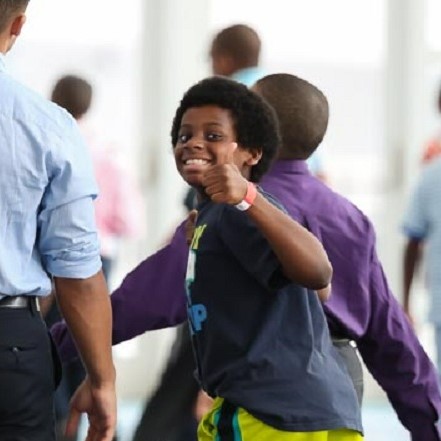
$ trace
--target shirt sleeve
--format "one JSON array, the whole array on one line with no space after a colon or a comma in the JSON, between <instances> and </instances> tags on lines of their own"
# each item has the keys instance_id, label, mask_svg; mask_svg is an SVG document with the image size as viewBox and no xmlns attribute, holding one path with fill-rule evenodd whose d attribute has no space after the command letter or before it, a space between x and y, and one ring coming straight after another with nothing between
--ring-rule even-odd
<instances>
[{"instance_id":1,"label":"shirt sleeve","mask_svg":"<svg viewBox=\"0 0 441 441\"><path fill-rule=\"evenodd\" d=\"M370 287L370 312L368 324L361 338L356 341L361 355L367 367L374 377L385 391L401 422L411 433L413 441L437 441L441 439L438 424L441 408L441 398L438 383L438 375L432 363L422 347L401 307L390 291L383 270L375 252L373 251L369 283Z\"/></svg>"},{"instance_id":2,"label":"shirt sleeve","mask_svg":"<svg viewBox=\"0 0 441 441\"><path fill-rule=\"evenodd\" d=\"M46 160L49 182L41 203L38 219L38 247L44 266L48 272L55 276L71 278L87 278L98 272L101 267L93 201L97 194L97 188L93 174L92 165L88 152L74 121L66 118L66 128L63 134L63 138L47 154Z\"/></svg>"},{"instance_id":3,"label":"shirt sleeve","mask_svg":"<svg viewBox=\"0 0 441 441\"><path fill-rule=\"evenodd\" d=\"M427 200L429 196L429 189L428 181L425 174L423 174L415 187L404 216L402 228L406 236L413 239L424 239L428 232L427 207Z\"/></svg>"},{"instance_id":4,"label":"shirt sleeve","mask_svg":"<svg viewBox=\"0 0 441 441\"><path fill-rule=\"evenodd\" d=\"M113 325L112 344L116 344L130 339L147 331L174 326L184 321L187 317L185 287L185 275L188 253L183 222L177 229L170 244L140 263L135 269L126 276L119 288L115 290L111 296L113 319ZM64 321L51 327L51 333L60 353L62 361L67 362L77 357L77 350Z\"/></svg>"},{"instance_id":5,"label":"shirt sleeve","mask_svg":"<svg viewBox=\"0 0 441 441\"><path fill-rule=\"evenodd\" d=\"M281 265L266 239L251 220L247 214L238 210L230 205L226 205L221 212L218 224L221 239L225 244L244 269L256 279L262 285L267 289L271 291L277 291L290 282L283 274Z\"/></svg>"}]
</instances>

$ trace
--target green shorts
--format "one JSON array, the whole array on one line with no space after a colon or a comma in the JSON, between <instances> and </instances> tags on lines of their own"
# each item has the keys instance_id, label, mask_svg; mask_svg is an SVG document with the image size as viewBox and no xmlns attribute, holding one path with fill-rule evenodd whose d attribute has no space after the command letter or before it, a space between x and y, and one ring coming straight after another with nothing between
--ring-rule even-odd
<instances>
[{"instance_id":1,"label":"green shorts","mask_svg":"<svg viewBox=\"0 0 441 441\"><path fill-rule=\"evenodd\" d=\"M363 440L363 436L358 432L352 430L342 429L325 431L305 432L301 432L281 431L265 424L260 421L241 408L234 408L231 406L225 406L222 408L223 398L216 398L212 409L201 421L198 428L198 441L359 441Z\"/></svg>"}]
</instances>

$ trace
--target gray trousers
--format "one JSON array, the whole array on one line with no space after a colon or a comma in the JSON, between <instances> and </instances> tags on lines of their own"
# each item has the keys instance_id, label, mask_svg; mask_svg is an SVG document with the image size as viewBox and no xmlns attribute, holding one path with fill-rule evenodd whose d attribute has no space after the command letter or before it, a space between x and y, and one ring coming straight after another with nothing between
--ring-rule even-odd
<instances>
[{"instance_id":1,"label":"gray trousers","mask_svg":"<svg viewBox=\"0 0 441 441\"><path fill-rule=\"evenodd\" d=\"M364 390L363 373L362 365L354 342L347 339L341 339L333 338L332 340L335 348L345 363L347 369L353 383L357 396L360 405L361 407L363 395Z\"/></svg>"}]
</instances>

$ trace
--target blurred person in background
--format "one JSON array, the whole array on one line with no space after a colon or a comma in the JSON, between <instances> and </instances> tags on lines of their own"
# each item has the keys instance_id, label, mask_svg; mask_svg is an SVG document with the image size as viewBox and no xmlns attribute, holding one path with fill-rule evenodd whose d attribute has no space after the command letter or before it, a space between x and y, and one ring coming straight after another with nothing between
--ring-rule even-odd
<instances>
[{"instance_id":1,"label":"blurred person in background","mask_svg":"<svg viewBox=\"0 0 441 441\"><path fill-rule=\"evenodd\" d=\"M97 191L90 161L83 141L72 118L59 108L17 82L7 73L5 56L20 34L26 19L27 0L0 0L0 193L0 223L2 230L0 238L0 336L2 347L0 359L0 439L7 441L55 441L53 406L53 393L58 381L59 365L38 307L38 299L51 293L51 278L53 278L59 305L76 341L88 375L72 399L67 431L70 435L76 430L81 413L86 412L89 418L89 436L96 441L111 441L116 423L115 371L111 354L111 311L108 293L101 267L93 204Z\"/></svg>"},{"instance_id":2,"label":"blurred person in background","mask_svg":"<svg viewBox=\"0 0 441 441\"><path fill-rule=\"evenodd\" d=\"M422 249L425 249L427 272L427 283L430 295L429 320L435 328L435 337L438 372L441 372L441 238L441 157L437 157L424 167L414 188L403 221L403 231L406 238L403 260L403 296L404 308L412 323L414 322L412 315L411 302L411 290L415 275L421 263Z\"/></svg>"},{"instance_id":3,"label":"blurred person in background","mask_svg":"<svg viewBox=\"0 0 441 441\"><path fill-rule=\"evenodd\" d=\"M441 412L441 399L436 371L418 340L402 309L391 292L376 252L375 232L370 220L350 202L330 189L310 174L305 161L319 145L326 131L328 120L328 103L322 92L308 82L287 74L269 75L258 82L255 88L274 108L279 119L283 145L278 158L261 183L263 189L272 193L282 201L292 216L306 226L321 240L334 268L331 296L324 309L337 349L346 361L360 400L363 388L362 374L355 350L351 341L355 341L367 367L386 392L400 420L409 431L413 441L440 441L439 419ZM184 279L188 254L184 223L176 231L169 245L148 258L129 273L111 298L115 318L113 338L114 344L134 337L146 331L175 325L186 319L186 299L182 284ZM75 348L63 323L51 329L64 359L75 357Z\"/></svg>"},{"instance_id":4,"label":"blurred person in background","mask_svg":"<svg viewBox=\"0 0 441 441\"><path fill-rule=\"evenodd\" d=\"M125 237L134 236L139 228L136 212L138 194L130 176L126 175L120 165L115 161L113 153L105 148L105 143L98 139L87 123L86 116L91 106L93 97L93 89L88 81L75 75L67 75L60 78L56 83L51 94L52 101L69 112L77 122L80 130L92 155L92 160L99 190L99 196L95 201L96 221L100 243L100 252L103 271L108 285L112 268L116 259L120 240ZM63 366L63 376L55 397L57 424L59 436L63 433L68 414L69 401L78 386L84 378L85 374L81 361L77 360ZM57 305L52 296L43 304L45 321L49 327L61 318ZM68 439L78 439L76 435Z\"/></svg>"},{"instance_id":5,"label":"blurred person in background","mask_svg":"<svg viewBox=\"0 0 441 441\"><path fill-rule=\"evenodd\" d=\"M109 285L112 268L113 268L116 260L121 239L136 236L140 229L139 212L140 195L132 177L126 173L116 159L118 154L106 147L106 142L101 139L91 127L87 120L87 114L91 107L93 96L93 90L91 85L86 79L73 75L66 75L59 79L54 86L51 96L52 101L68 111L76 120L92 155L92 159L99 190L99 197L95 202L96 219L100 243L100 251L104 274Z\"/></svg>"},{"instance_id":6,"label":"blurred person in background","mask_svg":"<svg viewBox=\"0 0 441 441\"><path fill-rule=\"evenodd\" d=\"M256 81L265 75L264 71L259 65L261 50L261 41L257 32L249 26L242 24L236 24L223 29L217 33L213 39L210 50L210 55L212 70L213 74L228 77L249 87L253 85Z\"/></svg>"}]
</instances>

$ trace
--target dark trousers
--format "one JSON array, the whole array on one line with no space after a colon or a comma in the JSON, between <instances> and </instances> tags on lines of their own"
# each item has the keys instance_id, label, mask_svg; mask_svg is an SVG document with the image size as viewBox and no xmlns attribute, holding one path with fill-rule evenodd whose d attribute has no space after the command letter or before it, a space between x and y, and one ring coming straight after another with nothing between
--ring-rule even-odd
<instances>
[{"instance_id":1,"label":"dark trousers","mask_svg":"<svg viewBox=\"0 0 441 441\"><path fill-rule=\"evenodd\" d=\"M0 308L0 440L5 441L51 441L55 440L54 428L53 395L58 379L59 369L54 364L54 350L48 335L47 329L37 309L33 306L28 308L18 309Z\"/></svg>"},{"instance_id":2,"label":"dark trousers","mask_svg":"<svg viewBox=\"0 0 441 441\"><path fill-rule=\"evenodd\" d=\"M196 441L197 423L193 415L193 411L199 388L194 376L195 366L190 335L187 322L178 328L177 336L172 349L170 357L157 390L149 400L147 404L132 440L137 441Z\"/></svg>"}]
</instances>

